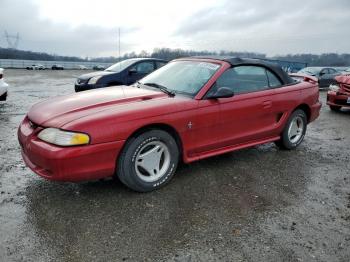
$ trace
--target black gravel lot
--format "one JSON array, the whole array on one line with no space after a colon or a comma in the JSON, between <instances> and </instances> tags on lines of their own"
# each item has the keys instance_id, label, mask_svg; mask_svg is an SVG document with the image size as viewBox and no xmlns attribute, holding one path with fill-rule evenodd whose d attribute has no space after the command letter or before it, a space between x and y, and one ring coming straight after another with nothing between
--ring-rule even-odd
<instances>
[{"instance_id":1,"label":"black gravel lot","mask_svg":"<svg viewBox=\"0 0 350 262\"><path fill-rule=\"evenodd\" d=\"M152 193L142 194L130 191L118 181L108 180L77 184L52 182L42 179L26 168L22 160L16 135L17 127L32 104L49 97L72 93L75 78L82 71L40 71L6 70L6 80L10 85L8 102L0 103L0 261L248 261L350 261L350 111L333 112L324 104L320 118L309 126L305 140L296 151L280 151L272 143L215 157L188 165L181 165L175 177L166 187ZM321 92L321 98L325 103L326 92Z\"/></svg>"}]
</instances>

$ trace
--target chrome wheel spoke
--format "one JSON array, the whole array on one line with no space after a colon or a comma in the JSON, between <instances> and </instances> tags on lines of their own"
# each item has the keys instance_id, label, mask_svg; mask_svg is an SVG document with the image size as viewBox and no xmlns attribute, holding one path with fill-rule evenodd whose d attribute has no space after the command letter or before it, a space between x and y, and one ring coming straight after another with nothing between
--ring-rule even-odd
<instances>
[{"instance_id":1,"label":"chrome wheel spoke","mask_svg":"<svg viewBox=\"0 0 350 262\"><path fill-rule=\"evenodd\" d=\"M290 124L288 131L288 137L291 142L294 143L298 142L302 137L304 128L304 124L303 120L300 116L296 116L292 121Z\"/></svg>"},{"instance_id":2,"label":"chrome wheel spoke","mask_svg":"<svg viewBox=\"0 0 350 262\"><path fill-rule=\"evenodd\" d=\"M155 141L148 143L142 147L138 154L136 158L135 165L136 172L139 177L145 181L150 182L155 181L164 175L168 168L170 163L170 155L168 147L163 143L159 141Z\"/></svg>"}]
</instances>

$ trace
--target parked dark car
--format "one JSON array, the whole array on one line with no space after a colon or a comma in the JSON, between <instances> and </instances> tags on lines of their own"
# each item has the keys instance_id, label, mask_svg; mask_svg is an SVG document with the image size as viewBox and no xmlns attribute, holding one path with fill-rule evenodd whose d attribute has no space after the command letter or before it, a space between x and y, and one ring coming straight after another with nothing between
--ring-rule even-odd
<instances>
[{"instance_id":1,"label":"parked dark car","mask_svg":"<svg viewBox=\"0 0 350 262\"><path fill-rule=\"evenodd\" d=\"M75 85L75 90L76 92L99 88L110 86L127 85L133 84L150 73L168 63L168 61L158 59L148 58L136 58L132 59L128 59L115 64L103 71L88 73L90 74L84 74L77 78Z\"/></svg>"},{"instance_id":2,"label":"parked dark car","mask_svg":"<svg viewBox=\"0 0 350 262\"><path fill-rule=\"evenodd\" d=\"M314 76L318 78L319 83L319 87L322 88L328 87L332 84L336 83L335 77L341 74L340 72L333 68L329 67L306 67L298 72L298 74L304 74Z\"/></svg>"},{"instance_id":3,"label":"parked dark car","mask_svg":"<svg viewBox=\"0 0 350 262\"><path fill-rule=\"evenodd\" d=\"M50 68L53 70L64 70L64 67L61 65L57 65L59 64L55 65L57 64L54 65Z\"/></svg>"}]
</instances>

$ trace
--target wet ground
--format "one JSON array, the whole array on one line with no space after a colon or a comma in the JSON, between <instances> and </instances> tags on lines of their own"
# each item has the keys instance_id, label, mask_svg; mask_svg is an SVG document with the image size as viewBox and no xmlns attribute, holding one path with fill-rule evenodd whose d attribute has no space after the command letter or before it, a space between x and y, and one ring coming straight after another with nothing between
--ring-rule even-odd
<instances>
[{"instance_id":1,"label":"wet ground","mask_svg":"<svg viewBox=\"0 0 350 262\"><path fill-rule=\"evenodd\" d=\"M76 71L40 71L6 70L6 80L11 85L8 101L0 104L0 261L345 261L350 259L350 111L335 113L323 106L320 118L309 126L305 140L296 151L280 151L273 144L269 144L216 157L180 167L174 179L165 187L155 192L144 194L132 192L117 181L99 181L79 184L59 183L47 181L34 174L23 164L16 136L16 128L32 104L45 98L73 92L74 77L82 72ZM324 91L321 95L323 103L326 97Z\"/></svg>"}]
</instances>

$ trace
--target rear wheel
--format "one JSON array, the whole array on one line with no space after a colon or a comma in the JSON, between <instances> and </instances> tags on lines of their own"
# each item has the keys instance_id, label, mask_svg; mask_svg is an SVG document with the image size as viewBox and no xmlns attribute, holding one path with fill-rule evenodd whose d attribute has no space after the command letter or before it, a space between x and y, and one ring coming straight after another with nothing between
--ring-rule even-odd
<instances>
[{"instance_id":1,"label":"rear wheel","mask_svg":"<svg viewBox=\"0 0 350 262\"><path fill-rule=\"evenodd\" d=\"M330 109L333 111L340 111L341 107L339 106L332 106L331 104Z\"/></svg>"},{"instance_id":2,"label":"rear wheel","mask_svg":"<svg viewBox=\"0 0 350 262\"><path fill-rule=\"evenodd\" d=\"M158 189L170 181L176 170L179 157L179 151L175 139L168 133L162 130L150 130L128 140L119 158L117 170L117 176L125 185L134 190L140 192L146 192Z\"/></svg>"},{"instance_id":3,"label":"rear wheel","mask_svg":"<svg viewBox=\"0 0 350 262\"><path fill-rule=\"evenodd\" d=\"M307 126L307 117L304 111L299 109L292 113L282 133L281 138L280 140L276 142L276 145L283 149L289 149L287 150L295 149L303 140L306 132Z\"/></svg>"}]
</instances>

